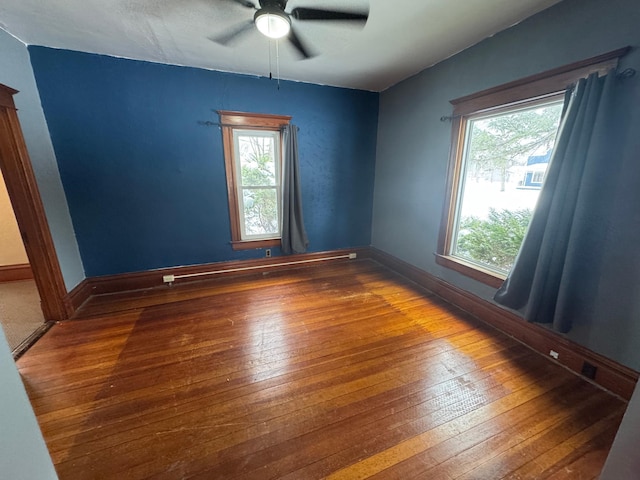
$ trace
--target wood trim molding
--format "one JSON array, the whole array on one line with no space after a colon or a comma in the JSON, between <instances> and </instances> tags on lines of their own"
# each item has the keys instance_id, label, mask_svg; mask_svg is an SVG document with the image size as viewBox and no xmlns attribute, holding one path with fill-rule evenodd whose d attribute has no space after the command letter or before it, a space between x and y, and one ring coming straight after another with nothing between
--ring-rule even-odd
<instances>
[{"instance_id":1,"label":"wood trim molding","mask_svg":"<svg viewBox=\"0 0 640 480\"><path fill-rule=\"evenodd\" d=\"M627 400L631 397L640 373L590 350L543 326L525 321L521 317L490 302L455 286L387 253L372 247L371 258L439 296L459 308L508 335L553 361L555 361L580 376L585 362L597 368L593 382ZM557 361L548 356L551 349L559 353Z\"/></svg>"},{"instance_id":2,"label":"wood trim molding","mask_svg":"<svg viewBox=\"0 0 640 480\"><path fill-rule=\"evenodd\" d=\"M28 280L33 279L33 273L29 264L19 264L17 265L10 265L0 266L0 283L24 280Z\"/></svg>"},{"instance_id":3,"label":"wood trim molding","mask_svg":"<svg viewBox=\"0 0 640 480\"><path fill-rule=\"evenodd\" d=\"M16 90L0 84L0 165L25 248L41 300L42 310L46 320L60 320L68 318L71 314L63 300L67 293L66 289L35 177L20 125L13 99Z\"/></svg>"},{"instance_id":4,"label":"wood trim molding","mask_svg":"<svg viewBox=\"0 0 640 480\"><path fill-rule=\"evenodd\" d=\"M453 224L458 193L457 186L459 183L461 172L460 165L461 163L462 149L458 147L464 143L466 122L462 122L461 116L455 116L452 120L452 130L450 142L449 159L448 163L445 190L446 194L444 200L437 246L437 253L443 255L448 253L449 247L452 240L452 230L451 225Z\"/></svg>"},{"instance_id":5,"label":"wood trim molding","mask_svg":"<svg viewBox=\"0 0 640 480\"><path fill-rule=\"evenodd\" d=\"M237 196L237 187L235 171L235 166L233 158L234 147L233 136L233 129L226 127L222 127L223 147L228 199L229 213L231 232L231 238L232 242L241 241L241 231L239 219L239 208ZM221 114L221 122L224 121Z\"/></svg>"},{"instance_id":6,"label":"wood trim molding","mask_svg":"<svg viewBox=\"0 0 640 480\"><path fill-rule=\"evenodd\" d=\"M255 249L272 248L281 246L281 238L276 238L274 239L248 240L249 241L232 241L231 244L233 250L246 250Z\"/></svg>"},{"instance_id":7,"label":"wood trim molding","mask_svg":"<svg viewBox=\"0 0 640 480\"><path fill-rule=\"evenodd\" d=\"M6 108L15 109L15 105L13 99L13 95L17 94L19 91L5 85L0 84L0 107Z\"/></svg>"},{"instance_id":8,"label":"wood trim molding","mask_svg":"<svg viewBox=\"0 0 640 480\"><path fill-rule=\"evenodd\" d=\"M504 282L505 278L476 265L469 264L455 257L441 255L436 253L435 255L436 263L440 265L456 271L464 275L495 288L499 288Z\"/></svg>"},{"instance_id":9,"label":"wood trim molding","mask_svg":"<svg viewBox=\"0 0 640 480\"><path fill-rule=\"evenodd\" d=\"M24 340L12 350L12 355L15 362L32 346L57 322L51 321L46 321L33 332Z\"/></svg>"},{"instance_id":10,"label":"wood trim molding","mask_svg":"<svg viewBox=\"0 0 640 480\"><path fill-rule=\"evenodd\" d=\"M268 114L264 114L221 110L216 111L219 115L222 126L232 126L254 128L278 129L282 126L290 123L291 116Z\"/></svg>"},{"instance_id":11,"label":"wood trim molding","mask_svg":"<svg viewBox=\"0 0 640 480\"><path fill-rule=\"evenodd\" d=\"M454 107L454 115L462 115L483 110L496 105L502 105L530 98L552 94L566 89L568 85L580 78L586 76L595 71L605 72L610 68L615 67L619 59L630 51L632 47L629 46L539 73L449 101Z\"/></svg>"},{"instance_id":12,"label":"wood trim molding","mask_svg":"<svg viewBox=\"0 0 640 480\"><path fill-rule=\"evenodd\" d=\"M211 276L205 275L182 279L176 279L175 283L199 281L209 279L213 277L237 275L242 274L244 269L250 268L249 273L256 273L277 271L300 267L305 264L297 264L293 262L308 262L312 265L321 262L348 261L348 258L331 258L346 256L354 252L358 258L369 258L369 247L357 247L355 248L264 258L247 260L229 261L159 269L146 271L95 277L91 277L85 280L86 284L80 287L74 298L77 298L76 303L85 301L88 287L89 296L145 289L164 286L163 276L168 275L180 276L212 272Z\"/></svg>"},{"instance_id":13,"label":"wood trim molding","mask_svg":"<svg viewBox=\"0 0 640 480\"><path fill-rule=\"evenodd\" d=\"M83 303L89 299L92 293L92 289L91 284L89 280L85 278L65 296L64 300L68 311L69 311L71 316L81 307Z\"/></svg>"}]
</instances>

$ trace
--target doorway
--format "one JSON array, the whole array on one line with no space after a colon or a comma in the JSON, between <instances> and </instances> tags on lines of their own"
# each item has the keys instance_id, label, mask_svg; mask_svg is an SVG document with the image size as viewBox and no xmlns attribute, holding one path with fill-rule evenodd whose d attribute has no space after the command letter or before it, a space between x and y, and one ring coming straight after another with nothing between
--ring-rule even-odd
<instances>
[{"instance_id":1,"label":"doorway","mask_svg":"<svg viewBox=\"0 0 640 480\"><path fill-rule=\"evenodd\" d=\"M20 125L13 97L18 91L0 84L0 170L4 177L4 182L28 262L39 297L43 319L51 322L69 318L74 310L67 298L67 294L50 231Z\"/></svg>"},{"instance_id":2,"label":"doorway","mask_svg":"<svg viewBox=\"0 0 640 480\"><path fill-rule=\"evenodd\" d=\"M40 298L29 262L10 201L2 173L0 170L0 322L14 356L18 356L32 344L46 329L48 325L42 311Z\"/></svg>"}]
</instances>

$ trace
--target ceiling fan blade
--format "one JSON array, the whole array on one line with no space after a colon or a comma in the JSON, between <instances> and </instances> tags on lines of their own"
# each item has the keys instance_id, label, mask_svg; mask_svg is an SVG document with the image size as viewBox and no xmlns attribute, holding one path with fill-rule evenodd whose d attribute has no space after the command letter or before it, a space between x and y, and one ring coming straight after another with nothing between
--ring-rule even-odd
<instances>
[{"instance_id":1,"label":"ceiling fan blade","mask_svg":"<svg viewBox=\"0 0 640 480\"><path fill-rule=\"evenodd\" d=\"M298 20L336 20L343 21L341 20L354 21L366 21L368 18L368 12L357 12L335 11L319 9L298 7L292 10L290 14L292 17Z\"/></svg>"},{"instance_id":2,"label":"ceiling fan blade","mask_svg":"<svg viewBox=\"0 0 640 480\"><path fill-rule=\"evenodd\" d=\"M249 0L226 0L228 1L239 4L247 8L256 9L258 9L257 8L253 2Z\"/></svg>"},{"instance_id":3,"label":"ceiling fan blade","mask_svg":"<svg viewBox=\"0 0 640 480\"><path fill-rule=\"evenodd\" d=\"M236 27L225 32L219 35L208 37L210 41L223 45L227 45L240 36L244 34L252 29L254 25L253 19L249 21L244 22Z\"/></svg>"},{"instance_id":4,"label":"ceiling fan blade","mask_svg":"<svg viewBox=\"0 0 640 480\"><path fill-rule=\"evenodd\" d=\"M298 51L305 59L310 58L316 55L307 47L302 43L300 39L295 32L293 25L289 33L288 38L290 42Z\"/></svg>"}]
</instances>

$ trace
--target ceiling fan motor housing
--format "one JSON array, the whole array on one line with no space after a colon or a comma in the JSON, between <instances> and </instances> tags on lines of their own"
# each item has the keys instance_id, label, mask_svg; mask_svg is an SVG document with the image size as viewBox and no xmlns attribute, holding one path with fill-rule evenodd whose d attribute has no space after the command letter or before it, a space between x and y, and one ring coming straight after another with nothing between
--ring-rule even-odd
<instances>
[{"instance_id":1,"label":"ceiling fan motor housing","mask_svg":"<svg viewBox=\"0 0 640 480\"><path fill-rule=\"evenodd\" d=\"M260 3L262 8L257 11L254 16L254 22L257 28L261 33L270 38L277 39L285 36L289 34L291 26L291 21L288 15L284 11L284 7L285 1L275 0L262 0Z\"/></svg>"},{"instance_id":2,"label":"ceiling fan motor housing","mask_svg":"<svg viewBox=\"0 0 640 480\"><path fill-rule=\"evenodd\" d=\"M223 45L227 45L236 38L249 32L252 25L262 34L271 39L287 38L288 42L296 49L303 58L310 58L316 55L313 50L308 47L298 34L293 24L298 21L341 21L366 23L368 16L368 9L360 11L328 10L317 8L296 7L289 12L284 11L289 0L259 0L259 8L255 5L255 0L229 0L251 10L256 10L252 20L242 23L232 30L210 39L215 42Z\"/></svg>"},{"instance_id":3,"label":"ceiling fan motor housing","mask_svg":"<svg viewBox=\"0 0 640 480\"><path fill-rule=\"evenodd\" d=\"M284 12L287 2L287 0L259 0L259 2L261 9L276 9L282 12Z\"/></svg>"}]
</instances>

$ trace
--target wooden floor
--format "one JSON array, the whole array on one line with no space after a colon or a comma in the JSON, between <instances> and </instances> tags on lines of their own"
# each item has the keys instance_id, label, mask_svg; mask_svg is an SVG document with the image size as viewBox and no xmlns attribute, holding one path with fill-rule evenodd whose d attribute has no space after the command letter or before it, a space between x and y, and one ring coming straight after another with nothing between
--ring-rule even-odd
<instances>
[{"instance_id":1,"label":"wooden floor","mask_svg":"<svg viewBox=\"0 0 640 480\"><path fill-rule=\"evenodd\" d=\"M99 317L57 324L17 362L61 480L68 479L329 479L597 479L626 404L452 307L370 260L360 260L272 274L212 281L200 286L175 286L164 290L94 299L83 311Z\"/></svg>"}]
</instances>

